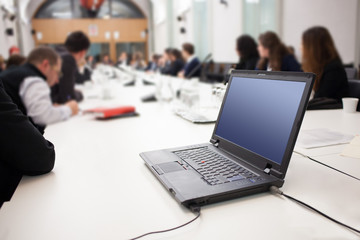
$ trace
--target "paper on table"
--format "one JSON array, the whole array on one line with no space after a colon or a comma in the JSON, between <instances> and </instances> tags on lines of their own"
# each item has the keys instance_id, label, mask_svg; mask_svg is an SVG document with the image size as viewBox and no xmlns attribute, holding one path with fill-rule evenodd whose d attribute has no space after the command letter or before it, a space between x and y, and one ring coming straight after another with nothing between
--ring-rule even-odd
<instances>
[{"instance_id":1,"label":"paper on table","mask_svg":"<svg viewBox=\"0 0 360 240\"><path fill-rule=\"evenodd\" d=\"M349 145L345 147L345 148L341 154L343 156L355 158L359 158L360 160L360 136L356 136L350 143Z\"/></svg>"},{"instance_id":2,"label":"paper on table","mask_svg":"<svg viewBox=\"0 0 360 240\"><path fill-rule=\"evenodd\" d=\"M339 133L339 132L332 131L328 129L313 129L311 130L302 130L299 135L296 143L298 147L305 148L313 148L322 147L341 144L345 144L350 142L354 136L352 135Z\"/></svg>"}]
</instances>

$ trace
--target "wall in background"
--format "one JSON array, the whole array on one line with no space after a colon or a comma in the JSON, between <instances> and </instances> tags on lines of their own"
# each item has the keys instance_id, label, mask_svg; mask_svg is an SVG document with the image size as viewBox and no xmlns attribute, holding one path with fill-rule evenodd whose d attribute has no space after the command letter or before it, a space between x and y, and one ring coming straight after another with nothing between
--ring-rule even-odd
<instances>
[{"instance_id":1,"label":"wall in background","mask_svg":"<svg viewBox=\"0 0 360 240\"><path fill-rule=\"evenodd\" d=\"M317 25L325 26L330 32L334 39L336 45L344 63L349 63L354 62L356 54L355 49L360 43L356 42L358 5L360 4L358 0L306 0L287 0L283 2L283 41L288 45L292 45L296 50L298 57L300 57L300 48L302 32L308 28Z\"/></svg>"},{"instance_id":2,"label":"wall in background","mask_svg":"<svg viewBox=\"0 0 360 240\"><path fill-rule=\"evenodd\" d=\"M1 9L0 14L0 31L1 35L0 40L0 55L2 55L6 60L8 57L8 51L10 47L14 45L17 46L17 30L15 21L11 21L7 19L4 19L4 13ZM13 5L7 0L0 0L0 4L1 6L5 5L8 7L12 7ZM5 32L7 28L9 28L13 29L13 36L7 36Z\"/></svg>"},{"instance_id":3,"label":"wall in background","mask_svg":"<svg viewBox=\"0 0 360 240\"><path fill-rule=\"evenodd\" d=\"M186 42L190 42L195 44L199 50L200 58L204 58L207 53L212 53L214 61L223 62L238 62L238 57L235 50L235 42L237 37L241 34L242 30L241 8L242 4L240 0L227 0L227 5L221 4L220 1L211 1L197 0L187 1L161 0L151 0L154 4L154 14L155 24L154 22L155 50L156 53L162 53L165 48L170 47L174 47L181 48L182 43ZM200 19L193 15L198 13L194 7L199 6L199 2L205 2L207 13L204 17L207 20L199 24L194 22L195 19ZM162 7L167 10L166 16L156 10L157 6ZM199 30L206 30L201 32L202 43L194 38L199 36ZM180 33L181 26L187 30L185 34ZM178 16L182 16L186 20L180 21L176 20Z\"/></svg>"},{"instance_id":4,"label":"wall in background","mask_svg":"<svg viewBox=\"0 0 360 240\"><path fill-rule=\"evenodd\" d=\"M238 57L236 51L236 38L241 35L242 31L242 1L236 0L227 0L227 6L219 2L221 1L211 1L212 5L211 9L212 13L212 23L209 29L211 32L211 39L212 43L211 52L212 52L214 61L219 62L238 62Z\"/></svg>"}]
</instances>

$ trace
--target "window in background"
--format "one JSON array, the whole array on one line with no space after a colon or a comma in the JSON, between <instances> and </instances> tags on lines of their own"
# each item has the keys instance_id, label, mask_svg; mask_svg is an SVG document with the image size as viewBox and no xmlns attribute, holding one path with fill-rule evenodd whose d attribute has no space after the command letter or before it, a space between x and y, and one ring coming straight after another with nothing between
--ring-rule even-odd
<instances>
[{"instance_id":1,"label":"window in background","mask_svg":"<svg viewBox=\"0 0 360 240\"><path fill-rule=\"evenodd\" d=\"M139 43L134 42L130 43L117 43L116 46L116 53L117 59L123 51L131 55L137 52L140 52L144 58L145 60L146 52L146 47L145 43Z\"/></svg>"},{"instance_id":2,"label":"window in background","mask_svg":"<svg viewBox=\"0 0 360 240\"><path fill-rule=\"evenodd\" d=\"M260 33L267 31L273 31L281 35L281 23L280 25L281 17L281 12L282 0L243 0L243 25L244 33L248 34L257 39Z\"/></svg>"},{"instance_id":3,"label":"window in background","mask_svg":"<svg viewBox=\"0 0 360 240\"><path fill-rule=\"evenodd\" d=\"M110 50L109 43L93 43L89 46L91 47L88 49L87 55L89 55L93 56L96 62L101 62L104 55L108 55L110 54Z\"/></svg>"}]
</instances>

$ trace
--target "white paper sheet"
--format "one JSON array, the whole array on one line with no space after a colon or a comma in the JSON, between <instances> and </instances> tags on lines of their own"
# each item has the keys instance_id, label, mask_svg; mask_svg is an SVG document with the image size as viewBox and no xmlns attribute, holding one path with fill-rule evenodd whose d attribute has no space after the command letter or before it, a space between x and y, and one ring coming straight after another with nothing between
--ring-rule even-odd
<instances>
[{"instance_id":1,"label":"white paper sheet","mask_svg":"<svg viewBox=\"0 0 360 240\"><path fill-rule=\"evenodd\" d=\"M343 156L355 158L359 158L360 160L360 136L356 136L350 143L349 145L345 147L345 148L341 154Z\"/></svg>"},{"instance_id":2,"label":"white paper sheet","mask_svg":"<svg viewBox=\"0 0 360 240\"><path fill-rule=\"evenodd\" d=\"M345 134L329 130L330 129L313 129L309 130L302 130L299 135L296 143L298 147L309 149L309 148L313 148L329 146L333 145L344 144L348 143L352 140L354 136L349 134Z\"/></svg>"}]
</instances>

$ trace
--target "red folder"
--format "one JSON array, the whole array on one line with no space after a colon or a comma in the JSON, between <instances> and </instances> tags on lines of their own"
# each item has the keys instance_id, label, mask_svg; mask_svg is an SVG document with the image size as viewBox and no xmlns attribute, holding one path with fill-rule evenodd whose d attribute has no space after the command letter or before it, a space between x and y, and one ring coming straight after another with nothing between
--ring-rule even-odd
<instances>
[{"instance_id":1,"label":"red folder","mask_svg":"<svg viewBox=\"0 0 360 240\"><path fill-rule=\"evenodd\" d=\"M135 107L133 106L121 106L117 107L110 107L112 108L106 107L102 107L91 109L84 111L84 113L91 113L97 117L98 118L106 119L107 118L119 117L123 115L127 115L130 114L135 113Z\"/></svg>"}]
</instances>

